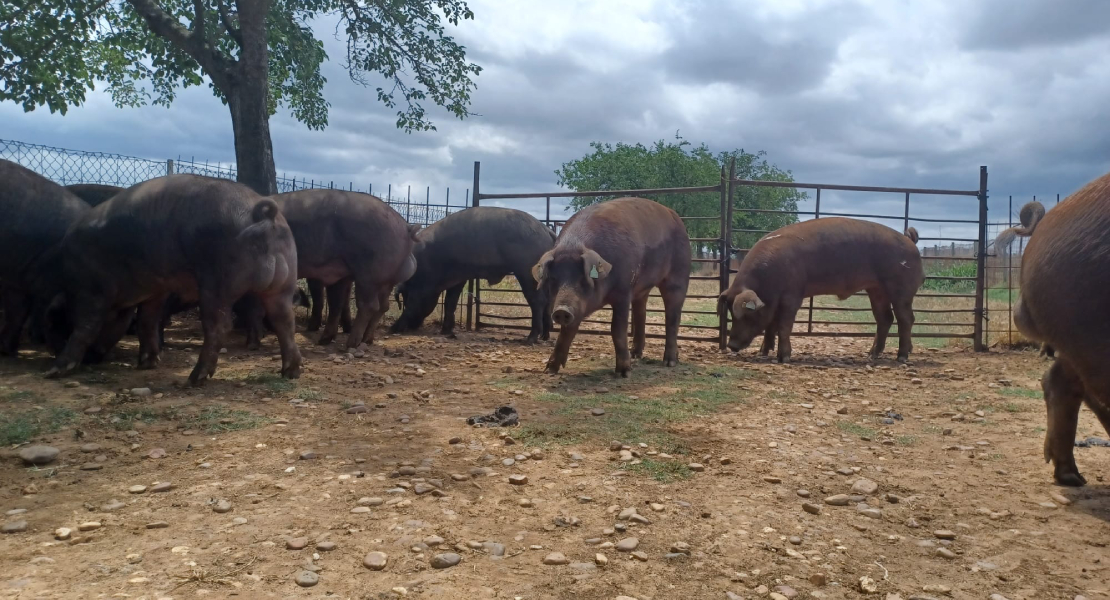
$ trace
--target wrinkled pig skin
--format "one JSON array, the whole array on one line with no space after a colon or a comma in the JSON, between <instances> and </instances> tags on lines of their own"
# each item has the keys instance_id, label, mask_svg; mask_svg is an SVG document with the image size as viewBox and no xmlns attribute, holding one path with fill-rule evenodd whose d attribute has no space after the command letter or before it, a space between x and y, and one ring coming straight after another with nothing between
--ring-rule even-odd
<instances>
[{"instance_id":1,"label":"wrinkled pig skin","mask_svg":"<svg viewBox=\"0 0 1110 600\"><path fill-rule=\"evenodd\" d=\"M642 198L625 197L592 205L575 213L560 232L553 249L544 255L533 268L533 276L552 298L553 321L561 326L556 344L546 367L547 372L556 373L566 364L571 344L583 320L606 304L612 307L611 333L616 355L615 374L627 378L631 369L631 358L641 358L645 344L647 302L652 288L658 287L664 304L666 339L663 364L670 368L678 364L677 336L691 269L691 248L687 230L676 212L656 202ZM628 346L628 332L630 313L633 327L633 345L630 353Z\"/></svg>"},{"instance_id":2,"label":"wrinkled pig skin","mask_svg":"<svg viewBox=\"0 0 1110 600\"><path fill-rule=\"evenodd\" d=\"M473 279L486 279L492 286L510 274L516 277L531 311L532 323L526 342L533 343L538 339L549 339L551 329L550 302L545 289L538 289L531 270L541 256L553 247L555 234L532 215L520 210L495 207L474 207L448 216L420 232L418 238L424 247L414 253L418 267L413 277L398 287L397 293L403 308L401 315L390 329L395 333L416 330L436 308L440 295L444 293L444 317L441 327L442 335L453 336L456 308L466 282Z\"/></svg>"},{"instance_id":3,"label":"wrinkled pig skin","mask_svg":"<svg viewBox=\"0 0 1110 600\"><path fill-rule=\"evenodd\" d=\"M299 277L317 281L328 288L329 316L318 342L323 345L331 343L337 335L340 315L354 283L357 313L346 343L349 349L364 343L372 344L377 326L389 307L390 293L395 286L409 279L415 271L414 251L418 226L409 226L398 213L377 197L365 193L327 189L312 189L279 194L272 197L279 205L297 241Z\"/></svg>"},{"instance_id":4,"label":"wrinkled pig skin","mask_svg":"<svg viewBox=\"0 0 1110 600\"><path fill-rule=\"evenodd\" d=\"M911 332L914 321L913 300L925 277L919 250L916 246L917 232L911 226L905 234L877 223L841 217L828 217L791 224L767 234L754 245L744 258L728 290L719 297L718 310L729 315L732 321L728 346L733 351L743 350L762 332L764 339L760 352L764 357L774 350L776 334L778 338L778 361L788 363L791 353L790 336L797 313L805 298L820 295L833 295L843 300L862 290L868 293L877 325L875 339L869 354L873 360L883 353L891 325L897 316L899 339L897 361L906 362L912 349Z\"/></svg>"},{"instance_id":5,"label":"wrinkled pig skin","mask_svg":"<svg viewBox=\"0 0 1110 600\"><path fill-rule=\"evenodd\" d=\"M55 268L50 257L63 238L67 229L91 208L81 199L61 186L32 171L13 162L0 159L0 296L3 302L3 326L0 330L0 354L11 355L17 352L23 327L31 313L44 311L53 287L48 281L54 278L43 269Z\"/></svg>"},{"instance_id":6,"label":"wrinkled pig skin","mask_svg":"<svg viewBox=\"0 0 1110 600\"><path fill-rule=\"evenodd\" d=\"M139 368L153 368L159 360L160 344L158 328L168 296L175 294L184 302L199 302L204 339L198 362L189 377L190 385L199 385L214 374L232 303L250 293L259 299L277 334L282 356L282 376L299 378L302 360L294 339L293 299L297 288L297 250L293 235L275 203L232 181L193 175L181 174L155 178L131 187L87 213L71 227L60 248L60 296L54 300L52 311L64 313L73 328L49 375L59 376L75 369L86 349L95 344L111 347L127 327L121 316L138 306Z\"/></svg>"},{"instance_id":7,"label":"wrinkled pig skin","mask_svg":"<svg viewBox=\"0 0 1110 600\"><path fill-rule=\"evenodd\" d=\"M1021 226L1001 232L995 242L996 252L1011 244L1015 236L1029 236L1022 258L1019 300L1014 309L1014 324L1027 339L1042 343L1042 351L1055 360L1041 379L1047 414L1044 459L1054 465L1054 479L1060 485L1081 486L1086 483L1075 461L1074 446L1081 407L1085 403L1106 430L1110 432L1110 322L1105 316L1110 299L1110 173L1091 182L1046 212L1038 201L1027 203L1020 212Z\"/></svg>"}]
</instances>

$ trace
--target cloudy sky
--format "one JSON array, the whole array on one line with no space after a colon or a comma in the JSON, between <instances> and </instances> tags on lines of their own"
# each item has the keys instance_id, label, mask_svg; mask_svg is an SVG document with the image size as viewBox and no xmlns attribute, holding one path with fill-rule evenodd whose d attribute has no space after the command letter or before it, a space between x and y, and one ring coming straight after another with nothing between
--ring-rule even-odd
<instances>
[{"instance_id":1,"label":"cloudy sky","mask_svg":"<svg viewBox=\"0 0 1110 600\"><path fill-rule=\"evenodd\" d=\"M271 122L278 172L363 186L432 189L433 199L451 188L453 200L469 187L474 160L482 161L482 187L487 193L556 190L555 168L587 152L589 141L645 143L680 135L715 149L766 150L770 161L794 173L796 181L964 189L977 188L979 164L990 168L991 220L1007 219L1007 195L1015 196L1015 214L1022 200L1066 195L1110 168L1110 133L1104 123L1110 92L1110 3L1103 0L778 0L774 2L673 0L469 1L477 17L452 31L482 70L469 119L460 122L436 107L429 110L440 131L409 135L395 130L393 112L375 104L374 91L349 82L341 66L342 43L334 39L332 23L317 28L334 62L326 66L330 127L312 133L285 113ZM0 138L163 159L180 157L229 162L234 160L228 112L204 87L185 91L171 108L117 109L99 92L63 117L42 109L26 115L16 104L0 105ZM823 210L902 212L900 196L831 193L823 197ZM975 218L975 199L922 197L913 204L912 215ZM939 230L927 225L921 235L936 235ZM948 227L943 235L962 234Z\"/></svg>"}]
</instances>

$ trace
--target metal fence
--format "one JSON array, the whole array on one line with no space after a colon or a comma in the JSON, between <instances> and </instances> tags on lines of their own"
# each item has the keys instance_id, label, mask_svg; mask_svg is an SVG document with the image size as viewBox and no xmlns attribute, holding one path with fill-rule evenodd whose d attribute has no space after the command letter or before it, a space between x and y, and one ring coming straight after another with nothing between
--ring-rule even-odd
<instances>
[{"instance_id":1,"label":"metal fence","mask_svg":"<svg viewBox=\"0 0 1110 600\"><path fill-rule=\"evenodd\" d=\"M948 257L924 256L926 280L913 305L918 316L913 331L914 338L953 338L970 340L976 350L985 350L984 327L987 315L986 294L987 168L980 166L978 189L954 190L865 186L743 180L735 177L735 164L722 172L719 183L700 187L636 190L501 194L480 192L480 163L474 163L473 205L489 200L547 199L577 197L651 196L657 194L702 194L713 191L720 195L720 208L717 216L681 216L685 222L707 219L719 222L719 238L692 238L691 243L708 244L715 250L713 258L694 258L694 263L707 263L716 273L692 276L690 290L684 307L679 340L718 342L722 350L727 343L728 316L715 310L718 295L726 290L738 264L731 256L748 251L735 242L739 238L756 239L770 230L733 228L737 213L760 214L784 214L817 218L832 216L897 221L903 230L915 223L954 224L964 227L976 225L976 238L920 237L919 242L941 244L958 243L971 245L973 255ZM859 293L843 302L823 301L819 305L812 300L798 312L794 335L809 336L873 337L875 322L865 293ZM504 309L523 305L511 302L483 300L483 294L511 294L514 290L498 287L482 287L477 280L468 284L467 328L495 327L507 329L528 329L512 322L526 317L504 313ZM901 215L865 214L821 211L821 191L843 191L899 195L904 207ZM813 211L761 209L743 205L737 201L737 190L746 187L773 187L815 191L816 201ZM916 217L911 214L911 199L922 195L971 202L978 215L976 219L934 218ZM940 260L971 266L969 273L947 274L930 267L930 262ZM603 315L609 311L598 311L579 332L608 335L610 330L588 327L592 325L610 325ZM657 323L649 321L648 337L661 338ZM556 230L564 221L551 219L549 210L545 222ZM662 309L649 303L648 313L662 313Z\"/></svg>"},{"instance_id":2,"label":"metal fence","mask_svg":"<svg viewBox=\"0 0 1110 600\"><path fill-rule=\"evenodd\" d=\"M68 149L4 139L0 139L0 157L17 163L61 185L92 183L127 187L155 177L176 173L187 173L234 180L238 177L235 164L199 162L192 158L157 160L111 153ZM279 193L303 189L336 188L373 194L387 203L410 223L426 226L452 213L467 208L470 202L470 189L464 190L461 199L457 193L452 205L451 191L448 187L443 198L432 199L430 187L426 187L422 196L418 191L414 199L411 186L406 186L401 196L402 189L387 184L383 190L380 186L375 194L372 183L362 187L349 182L345 185L330 181L283 175L276 179Z\"/></svg>"}]
</instances>

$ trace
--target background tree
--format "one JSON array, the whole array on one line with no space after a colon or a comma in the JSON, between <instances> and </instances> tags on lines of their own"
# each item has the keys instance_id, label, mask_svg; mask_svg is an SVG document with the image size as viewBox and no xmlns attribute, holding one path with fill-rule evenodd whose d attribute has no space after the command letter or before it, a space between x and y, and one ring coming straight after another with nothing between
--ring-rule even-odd
<instances>
[{"instance_id":1,"label":"background tree","mask_svg":"<svg viewBox=\"0 0 1110 600\"><path fill-rule=\"evenodd\" d=\"M695 146L677 135L674 142L657 141L652 146L591 142L591 154L565 163L555 171L559 184L576 191L693 187L715 185L720 181L720 170L734 158L737 162L737 176L741 179L793 182L791 173L767 162L763 150L754 154L739 150L713 154L705 144ZM770 209L796 212L798 201L807 197L805 193L792 188L739 187L734 205L740 209ZM718 192L691 194L654 194L649 197L673 209L684 217L720 215L720 197ZM753 213L734 211L732 230L773 230L798 220L795 214ZM719 219L687 220L686 225L691 238L712 238L721 236ZM573 197L567 209L578 210L591 204L614 198L612 196ZM761 237L761 233L734 233L733 248L748 248ZM695 243L697 257L716 254L716 244Z\"/></svg>"},{"instance_id":2,"label":"background tree","mask_svg":"<svg viewBox=\"0 0 1110 600\"><path fill-rule=\"evenodd\" d=\"M170 105L178 89L209 82L214 94L230 108L239 180L263 194L276 193L276 176L268 120L282 105L312 130L326 127L329 104L324 98L321 65L328 57L312 29L314 22L337 22L336 33L346 37L345 67L353 81L369 86L373 80L385 80L376 90L377 101L397 110L397 126L407 132L434 129L421 102L428 100L465 119L479 66L466 62L465 49L446 34L444 21L453 25L474 16L463 0L0 0L0 99L20 102L26 112L43 105L64 115L68 107L82 104L97 82L104 82L117 106Z\"/></svg>"}]
</instances>

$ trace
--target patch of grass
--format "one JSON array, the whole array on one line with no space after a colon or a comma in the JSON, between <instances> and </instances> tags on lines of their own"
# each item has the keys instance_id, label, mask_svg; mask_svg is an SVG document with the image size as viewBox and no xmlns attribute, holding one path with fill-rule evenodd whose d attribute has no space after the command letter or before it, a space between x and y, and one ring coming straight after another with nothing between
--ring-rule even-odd
<instances>
[{"instance_id":1,"label":"patch of grass","mask_svg":"<svg viewBox=\"0 0 1110 600\"><path fill-rule=\"evenodd\" d=\"M296 383L291 380L283 378L280 374L274 373L253 373L246 376L243 380L250 385L256 385L264 387L271 393L278 394L293 391L296 387Z\"/></svg>"},{"instance_id":2,"label":"patch of grass","mask_svg":"<svg viewBox=\"0 0 1110 600\"><path fill-rule=\"evenodd\" d=\"M646 458L637 464L621 464L620 469L644 475L663 483L669 483L688 479L693 475L688 466L676 461L658 460Z\"/></svg>"},{"instance_id":3,"label":"patch of grass","mask_svg":"<svg viewBox=\"0 0 1110 600\"><path fill-rule=\"evenodd\" d=\"M1034 399L1043 399L1043 391L1019 387L1006 387L999 389L999 394L1006 396L1027 398Z\"/></svg>"},{"instance_id":4,"label":"patch of grass","mask_svg":"<svg viewBox=\"0 0 1110 600\"><path fill-rule=\"evenodd\" d=\"M681 326L715 326L719 324L719 318L716 314L711 315L707 314L684 314L681 322Z\"/></svg>"},{"instance_id":5,"label":"patch of grass","mask_svg":"<svg viewBox=\"0 0 1110 600\"><path fill-rule=\"evenodd\" d=\"M199 430L209 434L237 431L257 428L270 422L269 418L246 411L240 410L235 410L222 406L210 406L202 410L199 414L189 417L186 421L189 428Z\"/></svg>"},{"instance_id":6,"label":"patch of grass","mask_svg":"<svg viewBox=\"0 0 1110 600\"><path fill-rule=\"evenodd\" d=\"M922 286L923 290L947 293L973 293L975 289L975 281L936 280L927 279ZM959 262L946 267L929 269L925 272L928 276L947 277L975 277L977 269L975 262Z\"/></svg>"},{"instance_id":7,"label":"patch of grass","mask_svg":"<svg viewBox=\"0 0 1110 600\"><path fill-rule=\"evenodd\" d=\"M767 395L769 399L776 400L793 400L797 397L795 393L787 391L771 390Z\"/></svg>"},{"instance_id":8,"label":"patch of grass","mask_svg":"<svg viewBox=\"0 0 1110 600\"><path fill-rule=\"evenodd\" d=\"M161 409L146 407L135 407L133 408L126 408L115 412L109 420L113 427L118 430L124 431L132 429L135 422L141 422L145 424L150 424L162 420L173 420L177 418L177 411L171 408Z\"/></svg>"},{"instance_id":9,"label":"patch of grass","mask_svg":"<svg viewBox=\"0 0 1110 600\"><path fill-rule=\"evenodd\" d=\"M902 436L897 436L895 439L896 444L903 446L911 446L915 444L917 440L914 436L904 435Z\"/></svg>"},{"instance_id":10,"label":"patch of grass","mask_svg":"<svg viewBox=\"0 0 1110 600\"><path fill-rule=\"evenodd\" d=\"M922 429L923 432L928 434L939 435L943 434L944 428L940 426L932 424L926 424Z\"/></svg>"},{"instance_id":11,"label":"patch of grass","mask_svg":"<svg viewBox=\"0 0 1110 600\"><path fill-rule=\"evenodd\" d=\"M1026 411L1025 407L1015 403L1010 403L1003 405L1003 408L1006 412L1015 413L1025 412Z\"/></svg>"},{"instance_id":12,"label":"patch of grass","mask_svg":"<svg viewBox=\"0 0 1110 600\"><path fill-rule=\"evenodd\" d=\"M837 426L842 432L862 438L865 437L873 439L877 434L876 430L850 421L838 421Z\"/></svg>"},{"instance_id":13,"label":"patch of grass","mask_svg":"<svg viewBox=\"0 0 1110 600\"><path fill-rule=\"evenodd\" d=\"M44 399L39 393L28 390L13 390L0 393L0 401L16 403L14 402L36 402Z\"/></svg>"},{"instance_id":14,"label":"patch of grass","mask_svg":"<svg viewBox=\"0 0 1110 600\"><path fill-rule=\"evenodd\" d=\"M295 397L308 402L320 401L324 396L320 391L312 389L299 389L295 395Z\"/></svg>"},{"instance_id":15,"label":"patch of grass","mask_svg":"<svg viewBox=\"0 0 1110 600\"><path fill-rule=\"evenodd\" d=\"M0 412L0 445L8 445L24 443L38 436L56 432L77 420L78 414L66 407L56 407L34 408L25 410Z\"/></svg>"},{"instance_id":16,"label":"patch of grass","mask_svg":"<svg viewBox=\"0 0 1110 600\"><path fill-rule=\"evenodd\" d=\"M1046 432L1046 428L1044 427L1034 427L1033 432L1037 434L1042 434Z\"/></svg>"}]
</instances>

